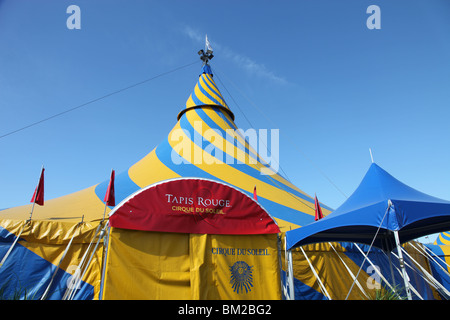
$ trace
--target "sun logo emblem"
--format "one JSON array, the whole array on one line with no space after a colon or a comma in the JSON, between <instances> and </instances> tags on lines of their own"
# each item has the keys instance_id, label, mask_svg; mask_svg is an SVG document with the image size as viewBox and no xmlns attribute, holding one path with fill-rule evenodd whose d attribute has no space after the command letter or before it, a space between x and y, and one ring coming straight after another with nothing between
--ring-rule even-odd
<instances>
[{"instance_id":1,"label":"sun logo emblem","mask_svg":"<svg viewBox=\"0 0 450 320\"><path fill-rule=\"evenodd\" d=\"M252 283L253 279L252 272L253 266L249 266L246 262L242 261L236 261L230 268L231 273L230 282L232 284L232 288L237 294L242 293L246 293L250 292L253 285Z\"/></svg>"}]
</instances>

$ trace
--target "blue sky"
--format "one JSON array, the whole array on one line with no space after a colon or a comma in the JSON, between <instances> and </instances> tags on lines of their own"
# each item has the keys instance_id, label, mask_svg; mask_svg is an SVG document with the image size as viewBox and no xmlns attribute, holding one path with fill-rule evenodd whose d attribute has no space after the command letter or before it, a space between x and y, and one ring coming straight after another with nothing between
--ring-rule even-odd
<instances>
[{"instance_id":1,"label":"blue sky","mask_svg":"<svg viewBox=\"0 0 450 320\"><path fill-rule=\"evenodd\" d=\"M0 209L29 203L42 165L46 168L46 199L58 197L93 185L109 178L111 167L119 173L138 161L167 137L196 82L201 65L196 52L203 47L206 33L211 42L215 56L211 63L219 88L236 116L236 123L239 128L280 129L280 166L293 183L329 206L336 208L354 191L371 163L369 148L378 164L400 180L419 190L444 199L450 199L450 110L450 3L444 0L384 1L379 0L311 1L114 1L44 1L0 0L0 136L128 86L193 62L197 63L0 139ZM67 7L73 4L81 8L81 30L71 30L66 27ZM381 29L369 30L366 25L368 5L378 5L381 10Z\"/></svg>"}]
</instances>

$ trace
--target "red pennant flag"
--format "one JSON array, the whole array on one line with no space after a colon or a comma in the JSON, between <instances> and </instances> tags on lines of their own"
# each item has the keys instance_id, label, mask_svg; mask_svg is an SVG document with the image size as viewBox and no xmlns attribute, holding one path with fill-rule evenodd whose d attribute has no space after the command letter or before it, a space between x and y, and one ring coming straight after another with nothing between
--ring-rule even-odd
<instances>
[{"instance_id":1,"label":"red pennant flag","mask_svg":"<svg viewBox=\"0 0 450 320\"><path fill-rule=\"evenodd\" d=\"M323 217L322 211L318 200L316 195L315 197L315 221L322 219Z\"/></svg>"},{"instance_id":2,"label":"red pennant flag","mask_svg":"<svg viewBox=\"0 0 450 320\"><path fill-rule=\"evenodd\" d=\"M42 206L44 205L44 173L45 169L43 167L42 169L39 181L37 186L35 190L31 200L30 203L35 203Z\"/></svg>"},{"instance_id":3,"label":"red pennant flag","mask_svg":"<svg viewBox=\"0 0 450 320\"><path fill-rule=\"evenodd\" d=\"M257 202L258 198L257 197L256 186L254 187L253 196L254 200L256 200Z\"/></svg>"},{"instance_id":4,"label":"red pennant flag","mask_svg":"<svg viewBox=\"0 0 450 320\"><path fill-rule=\"evenodd\" d=\"M113 170L112 169L110 181L105 195L104 202L109 206L115 206L115 192L114 187L115 171Z\"/></svg>"}]
</instances>

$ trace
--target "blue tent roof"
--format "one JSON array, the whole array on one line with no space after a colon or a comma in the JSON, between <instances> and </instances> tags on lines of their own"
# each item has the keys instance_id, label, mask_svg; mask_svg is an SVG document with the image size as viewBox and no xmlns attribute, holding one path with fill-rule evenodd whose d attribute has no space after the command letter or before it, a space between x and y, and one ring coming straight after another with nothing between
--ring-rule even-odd
<instances>
[{"instance_id":1,"label":"blue tent roof","mask_svg":"<svg viewBox=\"0 0 450 320\"><path fill-rule=\"evenodd\" d=\"M373 245L389 252L395 245L393 231L398 231L401 243L429 234L450 230L450 202L420 192L399 181L373 162L357 189L338 209L322 219L300 228L286 232L286 245L288 249L305 244L328 241L345 241L370 244L379 230Z\"/></svg>"}]
</instances>

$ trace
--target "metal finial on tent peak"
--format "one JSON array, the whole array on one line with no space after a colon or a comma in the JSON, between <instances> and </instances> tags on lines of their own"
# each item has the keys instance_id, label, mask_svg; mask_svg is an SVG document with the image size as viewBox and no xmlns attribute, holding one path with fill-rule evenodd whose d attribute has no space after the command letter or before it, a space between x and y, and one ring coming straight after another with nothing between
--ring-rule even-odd
<instances>
[{"instance_id":1,"label":"metal finial on tent peak","mask_svg":"<svg viewBox=\"0 0 450 320\"><path fill-rule=\"evenodd\" d=\"M208 39L207 35L206 34L205 41L205 48L204 50L202 49L198 51L199 56L200 54L200 58L204 63L204 65L208 65L208 61L212 59L214 57L213 52L213 50Z\"/></svg>"}]
</instances>

